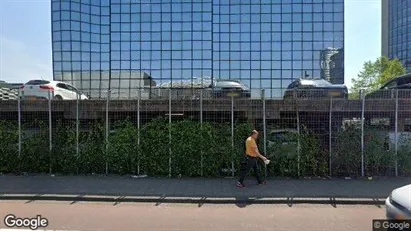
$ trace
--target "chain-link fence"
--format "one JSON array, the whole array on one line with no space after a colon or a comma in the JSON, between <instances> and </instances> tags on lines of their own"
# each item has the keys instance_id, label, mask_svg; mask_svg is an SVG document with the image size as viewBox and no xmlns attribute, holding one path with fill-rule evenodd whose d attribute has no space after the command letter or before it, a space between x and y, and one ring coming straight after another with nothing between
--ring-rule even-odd
<instances>
[{"instance_id":1,"label":"chain-link fence","mask_svg":"<svg viewBox=\"0 0 411 231\"><path fill-rule=\"evenodd\" d=\"M47 92L44 100L32 100L26 97L20 97L16 100L0 101L0 172L39 172L69 174L124 174L177 177L231 177L237 175L244 153L244 142L254 128L260 132L259 150L272 161L268 166L261 163L261 171L267 176L303 177L308 176L324 176L347 177L383 175L388 176L409 176L411 172L410 134L411 126L411 110L410 106L411 90L382 90L367 94L361 93L358 99L348 99L348 96L309 90L287 91L281 99L266 98L265 90L256 95L233 90L216 92L209 89L188 89L152 88L148 89L136 89L129 99L120 99L109 91L105 93L105 99L82 100L80 96L70 100L63 100L53 97L53 92Z\"/></svg>"}]
</instances>

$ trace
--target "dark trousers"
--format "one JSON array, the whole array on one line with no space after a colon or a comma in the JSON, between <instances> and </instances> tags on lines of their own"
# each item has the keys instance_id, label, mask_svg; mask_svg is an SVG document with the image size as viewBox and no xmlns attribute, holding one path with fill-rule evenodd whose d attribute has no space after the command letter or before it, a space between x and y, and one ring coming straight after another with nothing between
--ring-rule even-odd
<instances>
[{"instance_id":1,"label":"dark trousers","mask_svg":"<svg viewBox=\"0 0 411 231\"><path fill-rule=\"evenodd\" d=\"M259 170L258 161L257 157L254 157L246 156L244 160L241 165L239 182L242 183L243 183L244 179L251 169L253 169L258 183L261 183L262 181L262 180L259 174Z\"/></svg>"}]
</instances>

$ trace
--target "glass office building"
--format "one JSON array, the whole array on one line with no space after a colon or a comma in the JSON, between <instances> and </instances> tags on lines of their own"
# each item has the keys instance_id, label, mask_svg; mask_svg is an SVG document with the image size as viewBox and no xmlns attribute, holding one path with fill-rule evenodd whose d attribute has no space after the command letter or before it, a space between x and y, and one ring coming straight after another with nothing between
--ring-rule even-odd
<instances>
[{"instance_id":1,"label":"glass office building","mask_svg":"<svg viewBox=\"0 0 411 231\"><path fill-rule=\"evenodd\" d=\"M344 83L344 0L105 0L52 0L52 30L54 79L68 82L94 97L105 97L108 88L120 97L133 97L136 88L150 86L155 87L167 82L184 81L189 82L202 77L210 77L214 81L220 79L235 79L250 87L254 96L259 95L260 88L266 88L266 97L281 97L285 89L294 79L306 76L325 78L335 83Z\"/></svg>"},{"instance_id":2,"label":"glass office building","mask_svg":"<svg viewBox=\"0 0 411 231\"><path fill-rule=\"evenodd\" d=\"M402 61L406 68L408 72L411 72L411 1L407 0L382 0L382 51L383 55L392 58L397 58Z\"/></svg>"}]
</instances>

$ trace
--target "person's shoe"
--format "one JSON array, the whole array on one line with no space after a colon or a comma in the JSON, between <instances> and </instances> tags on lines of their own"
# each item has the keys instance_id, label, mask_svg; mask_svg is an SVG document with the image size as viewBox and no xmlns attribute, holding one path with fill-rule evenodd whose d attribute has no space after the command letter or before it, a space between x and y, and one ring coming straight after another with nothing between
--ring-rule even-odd
<instances>
[{"instance_id":1,"label":"person's shoe","mask_svg":"<svg viewBox=\"0 0 411 231\"><path fill-rule=\"evenodd\" d=\"M258 185L266 185L268 183L265 181L261 181L263 182L259 182Z\"/></svg>"},{"instance_id":2,"label":"person's shoe","mask_svg":"<svg viewBox=\"0 0 411 231\"><path fill-rule=\"evenodd\" d=\"M236 186L239 188L244 188L245 186L245 185L239 182L238 181Z\"/></svg>"}]
</instances>

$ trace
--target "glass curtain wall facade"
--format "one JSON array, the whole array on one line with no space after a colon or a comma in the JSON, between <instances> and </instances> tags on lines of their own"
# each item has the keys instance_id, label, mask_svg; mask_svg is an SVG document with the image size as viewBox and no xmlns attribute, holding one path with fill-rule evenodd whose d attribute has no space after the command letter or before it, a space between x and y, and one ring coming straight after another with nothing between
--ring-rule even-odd
<instances>
[{"instance_id":1,"label":"glass curtain wall facade","mask_svg":"<svg viewBox=\"0 0 411 231\"><path fill-rule=\"evenodd\" d=\"M108 88L121 97L132 97L137 87L177 81L193 81L199 77L211 77L214 81L220 79L236 79L250 87L254 96L258 96L261 88L266 88L266 97L281 97L283 92L294 79L307 76L327 79L334 83L344 83L344 0L160 0L52 0L52 27L54 79L68 82L94 97L105 97ZM152 78L155 82L147 81Z\"/></svg>"},{"instance_id":2,"label":"glass curtain wall facade","mask_svg":"<svg viewBox=\"0 0 411 231\"><path fill-rule=\"evenodd\" d=\"M388 3L388 31L388 58L397 58L402 61L406 68L408 72L411 72L411 1L405 0L389 0Z\"/></svg>"}]
</instances>

